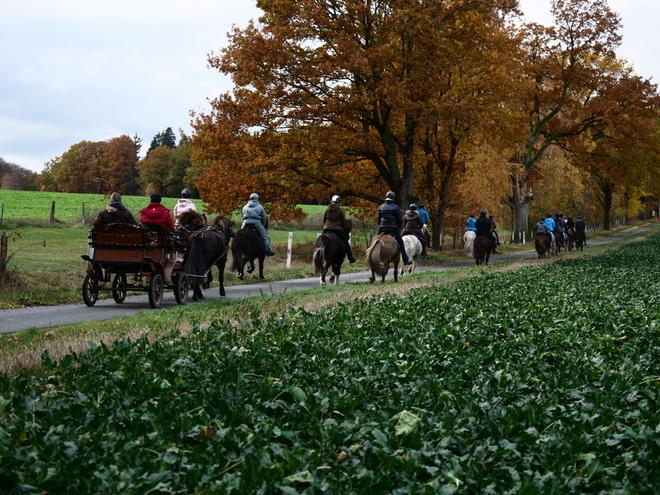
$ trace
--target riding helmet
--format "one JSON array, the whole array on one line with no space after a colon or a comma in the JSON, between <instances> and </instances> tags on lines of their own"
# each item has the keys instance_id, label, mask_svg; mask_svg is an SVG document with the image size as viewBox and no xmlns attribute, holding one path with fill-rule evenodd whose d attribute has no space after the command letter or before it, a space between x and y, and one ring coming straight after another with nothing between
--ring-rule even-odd
<instances>
[{"instance_id":1,"label":"riding helmet","mask_svg":"<svg viewBox=\"0 0 660 495\"><path fill-rule=\"evenodd\" d=\"M332 195L331 201L334 203L339 203L340 201L340 197L338 195L334 195L333 197Z\"/></svg>"},{"instance_id":2,"label":"riding helmet","mask_svg":"<svg viewBox=\"0 0 660 495\"><path fill-rule=\"evenodd\" d=\"M182 198L190 198L192 195L192 191L186 188L182 190L181 194Z\"/></svg>"},{"instance_id":3,"label":"riding helmet","mask_svg":"<svg viewBox=\"0 0 660 495\"><path fill-rule=\"evenodd\" d=\"M482 209L480 213L480 214L485 216L487 212L485 209Z\"/></svg>"},{"instance_id":4,"label":"riding helmet","mask_svg":"<svg viewBox=\"0 0 660 495\"><path fill-rule=\"evenodd\" d=\"M257 200L259 199L259 195L256 193L252 193L250 196L250 200Z\"/></svg>"},{"instance_id":5,"label":"riding helmet","mask_svg":"<svg viewBox=\"0 0 660 495\"><path fill-rule=\"evenodd\" d=\"M418 206L416 203L413 203L409 205L409 209L412 210L417 210Z\"/></svg>"},{"instance_id":6,"label":"riding helmet","mask_svg":"<svg viewBox=\"0 0 660 495\"><path fill-rule=\"evenodd\" d=\"M389 199L394 200L396 196L394 192L392 191L388 191L386 194L386 199Z\"/></svg>"}]
</instances>

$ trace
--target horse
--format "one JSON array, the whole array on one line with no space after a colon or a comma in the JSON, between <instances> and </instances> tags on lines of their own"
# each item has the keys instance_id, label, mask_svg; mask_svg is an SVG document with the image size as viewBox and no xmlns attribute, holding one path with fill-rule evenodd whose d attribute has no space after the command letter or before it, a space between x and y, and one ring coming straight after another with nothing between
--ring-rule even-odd
<instances>
[{"instance_id":1,"label":"horse","mask_svg":"<svg viewBox=\"0 0 660 495\"><path fill-rule=\"evenodd\" d=\"M464 234L463 238L465 253L467 257L473 257L473 252L474 243L476 236L476 232L468 230Z\"/></svg>"},{"instance_id":2,"label":"horse","mask_svg":"<svg viewBox=\"0 0 660 495\"><path fill-rule=\"evenodd\" d=\"M567 229L567 233L568 243L567 248L569 252L574 248L576 239L575 232L573 229Z\"/></svg>"},{"instance_id":3,"label":"horse","mask_svg":"<svg viewBox=\"0 0 660 495\"><path fill-rule=\"evenodd\" d=\"M320 285L325 287L326 283L325 277L328 271L329 267L333 268L328 282L338 284L342 264L343 264L346 254L344 243L338 236L331 232L320 234L315 243L315 249L313 255L314 276L320 276ZM343 230L348 236L352 229L352 219L347 219Z\"/></svg>"},{"instance_id":4,"label":"horse","mask_svg":"<svg viewBox=\"0 0 660 495\"><path fill-rule=\"evenodd\" d=\"M203 229L207 226L207 220L206 216L195 211L187 211L180 216L179 223L180 221L179 227L176 228L174 232L180 243L185 247L186 243L192 232Z\"/></svg>"},{"instance_id":5,"label":"horse","mask_svg":"<svg viewBox=\"0 0 660 495\"><path fill-rule=\"evenodd\" d=\"M487 265L488 263L492 248L492 242L490 238L486 236L480 235L475 237L473 252L474 250L474 257L476 265L484 264Z\"/></svg>"},{"instance_id":6,"label":"horse","mask_svg":"<svg viewBox=\"0 0 660 495\"><path fill-rule=\"evenodd\" d=\"M575 244L576 250L582 251L583 250L583 246L586 239L586 235L585 235L584 231L577 231L576 229L575 234Z\"/></svg>"},{"instance_id":7,"label":"horse","mask_svg":"<svg viewBox=\"0 0 660 495\"><path fill-rule=\"evenodd\" d=\"M372 274L369 280L373 284L377 275L381 277L381 283L384 283L388 271L390 262L394 264L394 281L398 282L398 268L400 257L399 247L396 240L391 236L387 234L379 234L373 238L372 242L366 253L366 262L370 269Z\"/></svg>"},{"instance_id":8,"label":"horse","mask_svg":"<svg viewBox=\"0 0 660 495\"><path fill-rule=\"evenodd\" d=\"M412 262L412 265L405 266L401 255L400 261L401 267L400 272L402 276L406 272L410 274L414 273L418 259L422 252L422 244L418 237L412 234L402 236L406 253Z\"/></svg>"},{"instance_id":9,"label":"horse","mask_svg":"<svg viewBox=\"0 0 660 495\"><path fill-rule=\"evenodd\" d=\"M538 255L538 259L551 256L551 242L547 235L543 233L540 233L535 236L535 249Z\"/></svg>"},{"instance_id":10,"label":"horse","mask_svg":"<svg viewBox=\"0 0 660 495\"><path fill-rule=\"evenodd\" d=\"M219 293L222 298L226 295L224 285L224 273L227 257L229 240L232 235L231 229L233 222L229 217L218 215L211 226L191 232L186 242L186 249L182 266L183 272L190 276L190 287L193 291L193 301L203 299L202 289L208 288L212 281L212 268L214 264L218 269L219 275Z\"/></svg>"},{"instance_id":11,"label":"horse","mask_svg":"<svg viewBox=\"0 0 660 495\"><path fill-rule=\"evenodd\" d=\"M263 271L263 267L265 256L265 250L264 241L257 231L249 227L238 230L235 234L231 247L233 261L231 270L236 273L236 277L240 279L244 278L244 273L245 265L248 264L246 271L252 273L255 267L254 262L257 258L259 262L259 278L264 280Z\"/></svg>"}]
</instances>

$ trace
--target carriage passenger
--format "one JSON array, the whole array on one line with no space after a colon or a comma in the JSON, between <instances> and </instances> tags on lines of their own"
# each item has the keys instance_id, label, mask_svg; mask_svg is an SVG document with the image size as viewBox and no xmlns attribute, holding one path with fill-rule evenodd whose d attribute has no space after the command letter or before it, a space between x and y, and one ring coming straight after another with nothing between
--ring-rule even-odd
<instances>
[{"instance_id":1,"label":"carriage passenger","mask_svg":"<svg viewBox=\"0 0 660 495\"><path fill-rule=\"evenodd\" d=\"M385 203L381 204L378 209L377 220L379 227L378 234L390 234L395 238L405 265L411 265L412 263L405 250L404 244L399 229L403 222L403 217L400 207L394 202L395 194L392 190L386 193Z\"/></svg>"},{"instance_id":2,"label":"carriage passenger","mask_svg":"<svg viewBox=\"0 0 660 495\"><path fill-rule=\"evenodd\" d=\"M174 231L174 225L171 216L170 210L165 207L161 204L161 195L158 193L153 193L150 197L150 202L147 207L140 211L140 222L143 223L160 225L164 227L170 232Z\"/></svg>"},{"instance_id":3,"label":"carriage passenger","mask_svg":"<svg viewBox=\"0 0 660 495\"><path fill-rule=\"evenodd\" d=\"M272 251L272 247L266 228L268 221L266 213L263 207L259 202L259 195L256 193L251 193L249 202L242 208L242 219L243 219L241 228L252 227L262 237L266 256L274 256L275 252Z\"/></svg>"},{"instance_id":4,"label":"carriage passenger","mask_svg":"<svg viewBox=\"0 0 660 495\"><path fill-rule=\"evenodd\" d=\"M417 210L418 206L414 203L411 203L408 210L403 217L403 225L402 236L411 234L418 238L422 246L421 258L424 259L428 257L426 245L426 238L423 232L424 223L420 215Z\"/></svg>"},{"instance_id":5,"label":"carriage passenger","mask_svg":"<svg viewBox=\"0 0 660 495\"><path fill-rule=\"evenodd\" d=\"M103 210L99 211L93 222L94 228L98 229L106 225L113 223L124 223L136 225L137 223L132 214L122 203L122 199L120 194L116 192L113 192L110 198L110 203Z\"/></svg>"},{"instance_id":6,"label":"carriage passenger","mask_svg":"<svg viewBox=\"0 0 660 495\"><path fill-rule=\"evenodd\" d=\"M334 195L331 200L331 202L326 209L323 216L323 233L333 233L343 242L347 259L348 259L349 263L355 263L356 259L354 258L349 241L349 237L345 230L346 224L346 218L343 209L339 206L340 198L338 195Z\"/></svg>"},{"instance_id":7,"label":"carriage passenger","mask_svg":"<svg viewBox=\"0 0 660 495\"><path fill-rule=\"evenodd\" d=\"M182 197L173 208L174 222L175 229L181 226L181 217L184 213L192 211L196 213L196 207L194 203L189 199L192 195L191 190L186 188L182 190L181 195Z\"/></svg>"}]
</instances>

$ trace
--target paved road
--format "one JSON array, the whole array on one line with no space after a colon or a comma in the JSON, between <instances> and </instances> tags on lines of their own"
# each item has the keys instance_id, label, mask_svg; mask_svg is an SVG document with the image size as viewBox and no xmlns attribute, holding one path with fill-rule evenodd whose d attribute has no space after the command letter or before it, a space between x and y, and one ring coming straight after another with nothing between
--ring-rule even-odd
<instances>
[{"instance_id":1,"label":"paved road","mask_svg":"<svg viewBox=\"0 0 660 495\"><path fill-rule=\"evenodd\" d=\"M124 303L118 304L111 298L98 301L94 307L88 307L83 303L13 309L0 311L0 333L10 333L35 328L46 328L92 321L104 320L123 315L132 315L142 311L154 311L149 306L147 293L127 297ZM280 293L286 291L306 289L318 287L318 277L268 282L226 287L227 298L234 299L265 294ZM650 228L660 228L660 221L618 232L612 235L589 241L589 245L600 245L624 238ZM471 266L474 262L470 260L417 267L418 272L430 270L448 270ZM491 257L491 263L533 258L537 255L531 250ZM341 274L341 282L367 282L371 272L362 272ZM161 308L169 309L177 306L172 291L166 291ZM205 291L205 297L210 300L219 298L217 286Z\"/></svg>"}]
</instances>

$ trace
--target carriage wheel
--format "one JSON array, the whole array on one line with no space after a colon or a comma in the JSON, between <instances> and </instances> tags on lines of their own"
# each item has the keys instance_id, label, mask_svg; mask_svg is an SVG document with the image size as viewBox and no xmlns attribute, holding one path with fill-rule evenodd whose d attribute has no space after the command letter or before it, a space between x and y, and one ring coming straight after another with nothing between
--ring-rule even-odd
<instances>
[{"instance_id":1,"label":"carriage wheel","mask_svg":"<svg viewBox=\"0 0 660 495\"><path fill-rule=\"evenodd\" d=\"M85 275L82 287L83 299L86 305L91 307L95 304L98 299L98 283L96 278L93 272L90 272Z\"/></svg>"},{"instance_id":2,"label":"carriage wheel","mask_svg":"<svg viewBox=\"0 0 660 495\"><path fill-rule=\"evenodd\" d=\"M176 277L175 282L174 289L175 299L177 303L181 305L185 304L187 299L189 290L188 281L187 277L185 273L182 273Z\"/></svg>"},{"instance_id":3,"label":"carriage wheel","mask_svg":"<svg viewBox=\"0 0 660 495\"><path fill-rule=\"evenodd\" d=\"M113 288L112 295L116 303L121 303L125 300L127 293L127 286L126 275L124 274L116 273L114 277L112 285Z\"/></svg>"},{"instance_id":4,"label":"carriage wheel","mask_svg":"<svg viewBox=\"0 0 660 495\"><path fill-rule=\"evenodd\" d=\"M152 308L159 308L161 304L163 299L164 285L162 276L158 273L154 273L151 277L148 296L149 296L149 302Z\"/></svg>"}]
</instances>

